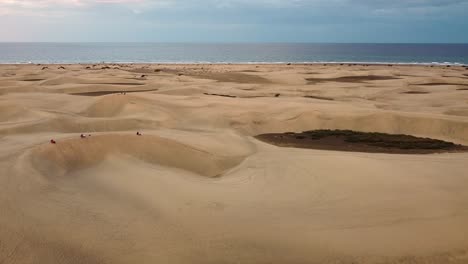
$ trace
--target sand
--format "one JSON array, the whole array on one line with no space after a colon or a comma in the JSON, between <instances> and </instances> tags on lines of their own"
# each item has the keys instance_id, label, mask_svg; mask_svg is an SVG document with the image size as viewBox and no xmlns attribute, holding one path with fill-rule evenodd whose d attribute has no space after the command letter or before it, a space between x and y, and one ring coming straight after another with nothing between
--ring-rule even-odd
<instances>
[{"instance_id":1,"label":"sand","mask_svg":"<svg viewBox=\"0 0 468 264\"><path fill-rule=\"evenodd\" d=\"M256 140L256 134L298 132L317 129L346 129L427 137L468 145L468 71L461 67L329 65L151 65L96 64L92 65L0 65L0 263L198 263L202 264L243 263L425 264L468 263L468 153L408 154L365 153L279 147Z\"/></svg>"}]
</instances>

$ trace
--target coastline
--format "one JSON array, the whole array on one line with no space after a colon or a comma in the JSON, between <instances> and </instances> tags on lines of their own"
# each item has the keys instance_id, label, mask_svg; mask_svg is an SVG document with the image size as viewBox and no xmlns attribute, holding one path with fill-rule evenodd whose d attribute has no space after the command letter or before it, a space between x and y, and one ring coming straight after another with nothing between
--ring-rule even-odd
<instances>
[{"instance_id":1,"label":"coastline","mask_svg":"<svg viewBox=\"0 0 468 264\"><path fill-rule=\"evenodd\" d=\"M468 64L455 62L406 62L354 62L350 61L336 62L117 62L99 62L94 62L20 62L16 63L10 62L0 62L0 65L91 65L95 64L110 65L117 64L140 65L297 65L301 66L314 65L341 65L361 66L365 65L374 66L425 66L444 67L448 66L459 67L468 67Z\"/></svg>"}]
</instances>

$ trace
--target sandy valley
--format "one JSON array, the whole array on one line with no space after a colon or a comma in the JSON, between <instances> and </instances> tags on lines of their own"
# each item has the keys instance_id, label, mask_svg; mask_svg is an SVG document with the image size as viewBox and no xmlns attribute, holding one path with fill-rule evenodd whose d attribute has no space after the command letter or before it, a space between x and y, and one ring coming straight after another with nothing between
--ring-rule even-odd
<instances>
[{"instance_id":1,"label":"sandy valley","mask_svg":"<svg viewBox=\"0 0 468 264\"><path fill-rule=\"evenodd\" d=\"M83 64L79 65L0 65L0 264L31 263L180 263L221 264L225 263L410 264L468 264L468 155L466 151L429 154L374 153L280 147L258 140L255 136L268 133L299 132L317 129L345 129L358 131L413 135L468 145L468 68L389 65L227 65Z\"/></svg>"}]
</instances>

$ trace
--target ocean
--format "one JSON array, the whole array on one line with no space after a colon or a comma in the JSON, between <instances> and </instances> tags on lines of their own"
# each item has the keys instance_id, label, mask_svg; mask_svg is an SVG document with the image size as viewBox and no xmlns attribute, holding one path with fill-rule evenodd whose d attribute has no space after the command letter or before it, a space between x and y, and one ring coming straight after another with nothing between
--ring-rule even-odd
<instances>
[{"instance_id":1,"label":"ocean","mask_svg":"<svg viewBox=\"0 0 468 264\"><path fill-rule=\"evenodd\" d=\"M468 65L468 44L330 44L308 43L283 43L257 44L237 43L233 44L171 43L0 43L0 63L4 64L17 63L97 63L101 62L118 63L383 63Z\"/></svg>"}]
</instances>

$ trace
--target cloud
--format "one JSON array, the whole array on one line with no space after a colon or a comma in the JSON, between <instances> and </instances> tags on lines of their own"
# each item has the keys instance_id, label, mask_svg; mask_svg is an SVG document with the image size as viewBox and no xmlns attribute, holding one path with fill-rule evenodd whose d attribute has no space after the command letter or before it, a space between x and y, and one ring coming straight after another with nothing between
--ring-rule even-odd
<instances>
[{"instance_id":1,"label":"cloud","mask_svg":"<svg viewBox=\"0 0 468 264\"><path fill-rule=\"evenodd\" d=\"M139 8L143 7L148 8L166 7L181 8L186 8L196 6L200 6L222 8L231 8L251 6L270 8L295 7L320 6L340 7L347 6L362 6L375 9L391 8L396 9L411 8L434 7L440 7L468 3L468 0L395 0L391 1L387 0L0 0L0 8L6 8L19 10L22 9L46 9L51 8L55 9L60 8L84 8L102 5L111 5L122 6L128 8Z\"/></svg>"},{"instance_id":2,"label":"cloud","mask_svg":"<svg viewBox=\"0 0 468 264\"><path fill-rule=\"evenodd\" d=\"M135 11L139 9L155 6L165 2L163 1L135 0L0 0L0 15L21 16L49 16L66 15L67 13L86 12L98 6L118 6Z\"/></svg>"},{"instance_id":3,"label":"cloud","mask_svg":"<svg viewBox=\"0 0 468 264\"><path fill-rule=\"evenodd\" d=\"M194 16L198 14L209 15L214 17L237 12L234 16L243 17L244 12L252 15L259 14L268 21L269 13L278 12L283 12L293 20L304 20L307 13L315 17L322 17L323 15L343 17L354 15L359 19L362 15L391 16L401 13L424 16L428 14L441 13L455 6L466 5L457 9L468 7L468 0L345 0L0 0L0 15L4 16L55 17L61 17L69 15L85 14L92 14L103 17L117 14L122 15L144 16L144 14L155 14L162 10L177 16L179 13L183 14L182 20L187 15ZM300 15L296 18L290 13L292 9ZM274 15L277 17L282 15ZM160 16L165 16L159 13Z\"/></svg>"},{"instance_id":4,"label":"cloud","mask_svg":"<svg viewBox=\"0 0 468 264\"><path fill-rule=\"evenodd\" d=\"M424 7L445 6L449 6L464 3L468 3L468 0L396 0L392 1L386 0L350 0L346 1L351 4L352 3L357 3L361 5L364 5L372 7L391 7L398 8L419 7Z\"/></svg>"},{"instance_id":5,"label":"cloud","mask_svg":"<svg viewBox=\"0 0 468 264\"><path fill-rule=\"evenodd\" d=\"M98 5L106 5L104 4L113 5L126 5L130 6L133 5L148 4L156 1L140 0L0 0L0 7L20 10L21 9L30 9L28 10L37 9L47 9L51 8L55 9L60 8L71 8L88 7Z\"/></svg>"},{"instance_id":6,"label":"cloud","mask_svg":"<svg viewBox=\"0 0 468 264\"><path fill-rule=\"evenodd\" d=\"M465 32L468 25L465 12L468 8L468 0L0 0L0 25L9 25L0 29L0 40L35 39L45 41L69 39L90 41L125 40L180 41L189 40L238 40L242 41L267 39L273 41L279 39L286 41L292 39L308 41L380 41L383 36L395 41L391 36L400 31L400 42L407 39L416 40L418 35L423 40L432 39L436 41L450 33L453 40L460 41L468 41L468 37Z\"/></svg>"}]
</instances>

